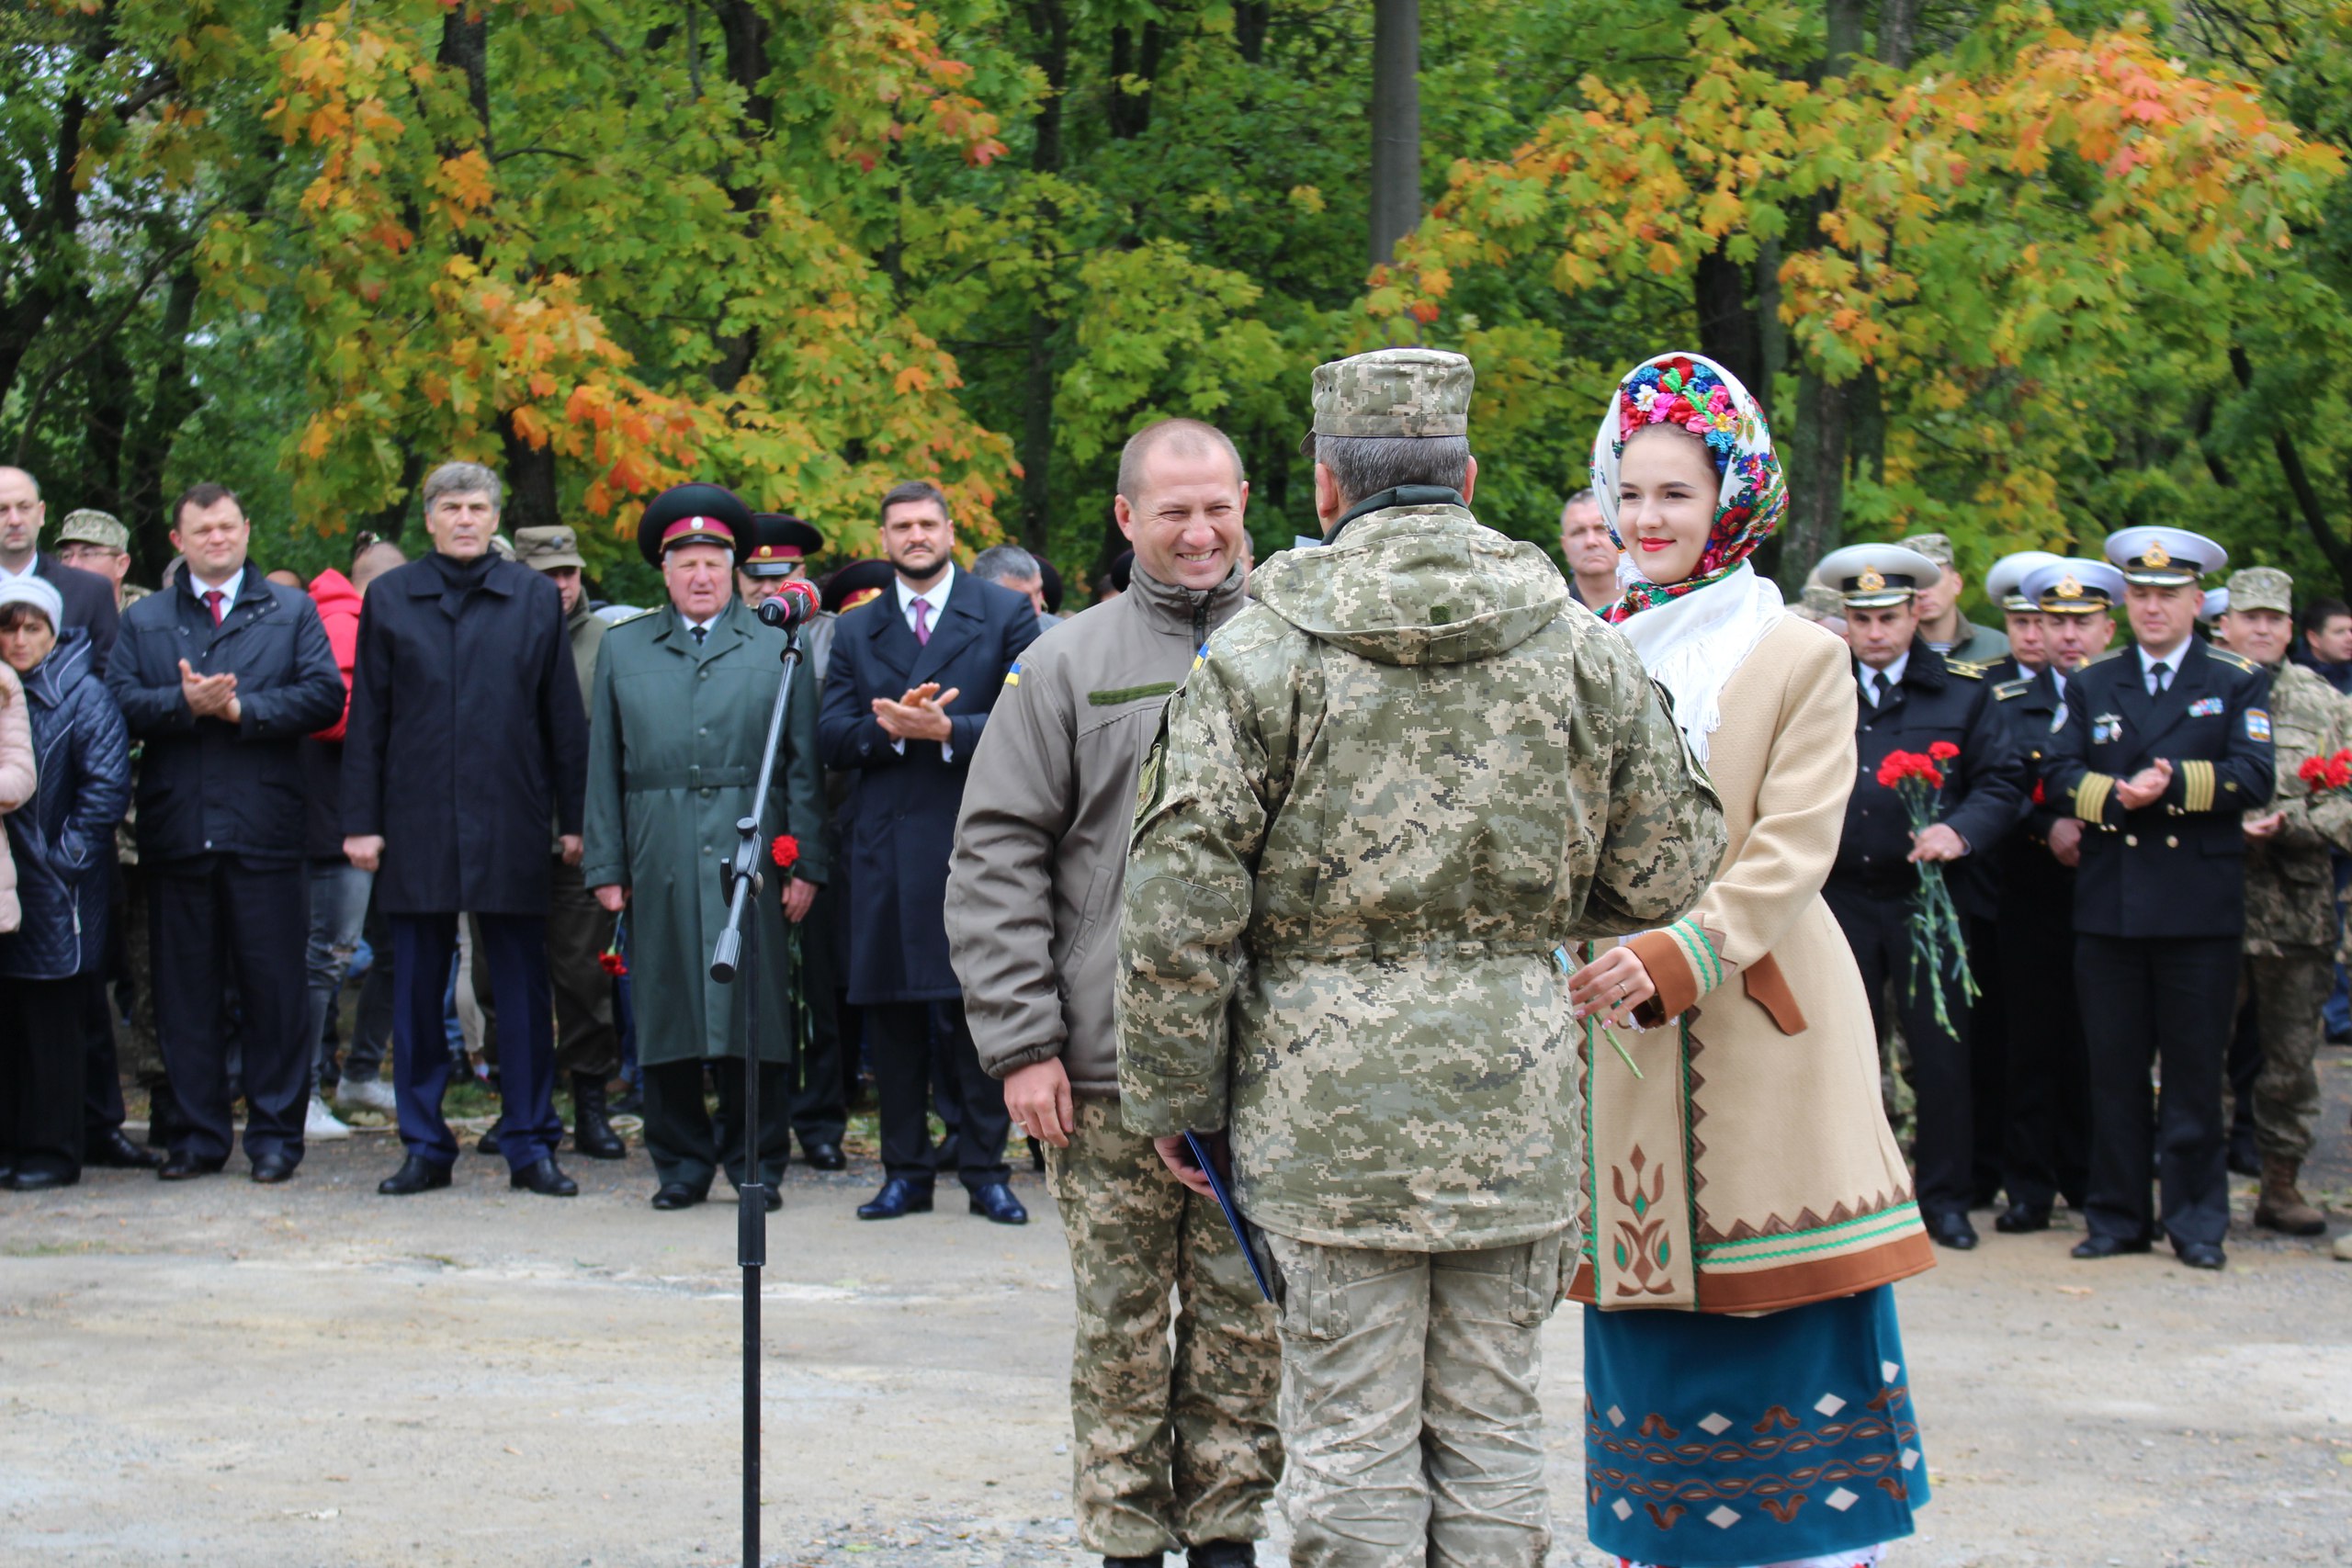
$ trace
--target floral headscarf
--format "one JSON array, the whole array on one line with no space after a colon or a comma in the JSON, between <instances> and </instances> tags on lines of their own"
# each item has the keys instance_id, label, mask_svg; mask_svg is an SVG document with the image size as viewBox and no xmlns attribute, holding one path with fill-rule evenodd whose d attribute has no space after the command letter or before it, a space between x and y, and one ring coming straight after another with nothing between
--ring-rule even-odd
<instances>
[{"instance_id":1,"label":"floral headscarf","mask_svg":"<svg viewBox=\"0 0 2352 1568\"><path fill-rule=\"evenodd\" d=\"M1693 572L1683 581L1661 585L1634 575L1605 615L1613 623L1719 581L1736 570L1778 526L1787 509L1787 487L1764 415L1747 389L1725 367L1698 354L1670 353L1647 360L1621 380L1595 438L1591 462L1592 487L1612 537L1623 548L1618 527L1619 466L1628 437L1646 425L1674 423L1704 440L1723 483L1712 528Z\"/></svg>"}]
</instances>

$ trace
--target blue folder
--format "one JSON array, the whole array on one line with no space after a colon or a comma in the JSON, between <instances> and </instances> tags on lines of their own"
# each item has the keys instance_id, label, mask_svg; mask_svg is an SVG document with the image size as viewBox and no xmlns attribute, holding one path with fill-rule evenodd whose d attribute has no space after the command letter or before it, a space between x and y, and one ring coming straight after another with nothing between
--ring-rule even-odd
<instances>
[{"instance_id":1,"label":"blue folder","mask_svg":"<svg viewBox=\"0 0 2352 1568\"><path fill-rule=\"evenodd\" d=\"M1249 1224L1235 1206L1227 1184L1199 1135L1188 1131L1185 1134L1188 1148L1196 1165L1206 1173L1212 1190L1235 1237L1239 1245L1253 1278L1264 1299L1271 1304L1274 1298L1260 1261Z\"/></svg>"}]
</instances>

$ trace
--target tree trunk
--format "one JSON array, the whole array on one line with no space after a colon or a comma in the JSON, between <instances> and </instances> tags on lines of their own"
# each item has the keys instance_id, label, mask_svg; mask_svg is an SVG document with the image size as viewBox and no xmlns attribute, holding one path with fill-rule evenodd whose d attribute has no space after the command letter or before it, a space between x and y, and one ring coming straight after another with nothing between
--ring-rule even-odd
<instances>
[{"instance_id":1,"label":"tree trunk","mask_svg":"<svg viewBox=\"0 0 2352 1568\"><path fill-rule=\"evenodd\" d=\"M742 116L747 139L756 140L765 135L773 124L774 100L761 89L771 70L767 46L772 28L752 0L718 0L715 7L724 43L727 78L746 94ZM757 332L750 330L735 334L714 335L715 361L710 373L714 387L730 393L751 368L760 346ZM733 209L745 224L756 230L761 195L756 181L739 179L730 169L721 174Z\"/></svg>"},{"instance_id":2,"label":"tree trunk","mask_svg":"<svg viewBox=\"0 0 2352 1568\"><path fill-rule=\"evenodd\" d=\"M1692 282L1700 351L1727 368L1761 400L1770 399L1769 386L1765 384L1763 344L1757 311L1747 298L1748 272L1718 250L1700 258Z\"/></svg>"},{"instance_id":3,"label":"tree trunk","mask_svg":"<svg viewBox=\"0 0 2352 1568\"><path fill-rule=\"evenodd\" d=\"M1272 0L1238 0L1234 8L1235 39L1238 51L1244 62L1254 65L1261 62L1272 14Z\"/></svg>"},{"instance_id":4,"label":"tree trunk","mask_svg":"<svg viewBox=\"0 0 2352 1568\"><path fill-rule=\"evenodd\" d=\"M168 546L162 528L150 528L151 518L167 525L171 520L163 517L164 479L182 425L206 400L188 373L187 345L201 284L192 259L172 276L157 333L160 353L147 402L130 426L122 465L121 510L117 513L132 533L134 559L141 558L136 541L150 531L160 544Z\"/></svg>"},{"instance_id":5,"label":"tree trunk","mask_svg":"<svg viewBox=\"0 0 2352 1568\"><path fill-rule=\"evenodd\" d=\"M1374 266L1391 260L1397 242L1416 229L1420 218L1420 142L1418 86L1419 27L1419 0L1374 0L1374 79L1372 96L1373 141L1370 198L1370 259Z\"/></svg>"},{"instance_id":6,"label":"tree trunk","mask_svg":"<svg viewBox=\"0 0 2352 1568\"><path fill-rule=\"evenodd\" d=\"M79 188L74 177L88 108L79 91L70 92L61 108L56 150L40 207L26 232L16 237L18 251L31 275L19 292L0 310L0 404L12 389L24 359L56 309L72 296L75 286L64 257L80 222ZM102 44L85 53L85 62L93 63L107 51Z\"/></svg>"},{"instance_id":7,"label":"tree trunk","mask_svg":"<svg viewBox=\"0 0 2352 1568\"><path fill-rule=\"evenodd\" d=\"M1919 0L1880 0L1877 57L1881 62L1900 69L1908 68L1915 46Z\"/></svg>"},{"instance_id":8,"label":"tree trunk","mask_svg":"<svg viewBox=\"0 0 2352 1568\"><path fill-rule=\"evenodd\" d=\"M1111 42L1111 89L1107 118L1113 137L1131 141L1148 128L1151 106L1151 84L1156 76L1164 49L1164 30L1159 21L1146 21L1142 26L1140 49L1136 49L1134 29L1124 26L1114 28ZM1132 91L1122 85L1122 79L1133 77L1141 85Z\"/></svg>"},{"instance_id":9,"label":"tree trunk","mask_svg":"<svg viewBox=\"0 0 2352 1568\"><path fill-rule=\"evenodd\" d=\"M1794 430L1779 440L1789 479L1791 502L1779 560L1779 581L1793 595L1817 561L1838 544L1841 529L1847 426L1846 389L1806 370L1800 374Z\"/></svg>"},{"instance_id":10,"label":"tree trunk","mask_svg":"<svg viewBox=\"0 0 2352 1568\"><path fill-rule=\"evenodd\" d=\"M1023 468L1020 540L1035 553L1048 548L1052 518L1050 479L1054 434L1053 403L1057 387L1056 338L1059 322L1044 305L1033 305L1027 316L1020 459ZM1032 0L1027 8L1035 62L1047 82L1034 123L1033 168L1041 173L1059 172L1063 162L1063 105L1069 72L1069 18L1064 0ZM1033 299L1046 299L1043 288L1032 290Z\"/></svg>"}]
</instances>

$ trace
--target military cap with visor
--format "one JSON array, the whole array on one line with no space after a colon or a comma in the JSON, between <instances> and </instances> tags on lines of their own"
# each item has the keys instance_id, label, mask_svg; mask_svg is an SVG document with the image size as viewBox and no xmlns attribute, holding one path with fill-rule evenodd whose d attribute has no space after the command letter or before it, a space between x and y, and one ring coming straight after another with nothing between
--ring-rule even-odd
<instances>
[{"instance_id":1,"label":"military cap with visor","mask_svg":"<svg viewBox=\"0 0 2352 1568\"><path fill-rule=\"evenodd\" d=\"M807 560L822 551L825 540L819 531L800 518L785 513L761 513L753 514L754 530L747 541L747 547L739 552L738 568L751 577L765 579L788 577L805 566Z\"/></svg>"},{"instance_id":2,"label":"military cap with visor","mask_svg":"<svg viewBox=\"0 0 2352 1568\"><path fill-rule=\"evenodd\" d=\"M2061 557L2044 550L2028 550L2011 553L1997 559L1986 574L1985 590L1988 596L2007 613L2026 614L2038 612L2039 606L2024 591L2023 582L2028 574L2037 567L2060 560Z\"/></svg>"},{"instance_id":3,"label":"military cap with visor","mask_svg":"<svg viewBox=\"0 0 2352 1568\"><path fill-rule=\"evenodd\" d=\"M2232 613L2258 610L2272 611L2284 615L2293 616L2293 581L2288 573L2277 568L2256 566L2242 569L2232 576L2221 592L2224 593L2223 609Z\"/></svg>"},{"instance_id":4,"label":"military cap with visor","mask_svg":"<svg viewBox=\"0 0 2352 1568\"><path fill-rule=\"evenodd\" d=\"M1464 437L1468 432L1468 412L1475 377L1471 361L1459 354L1425 348L1403 347L1381 349L1317 366L1312 376L1313 424L1300 446L1301 456L1312 456L1315 437L1384 438Z\"/></svg>"},{"instance_id":5,"label":"military cap with visor","mask_svg":"<svg viewBox=\"0 0 2352 1568\"><path fill-rule=\"evenodd\" d=\"M690 482L671 487L649 502L639 525L639 545L646 561L659 569L668 549L689 544L710 544L739 551L755 529L749 505L728 488L706 482Z\"/></svg>"},{"instance_id":6,"label":"military cap with visor","mask_svg":"<svg viewBox=\"0 0 2352 1568\"><path fill-rule=\"evenodd\" d=\"M2027 574L2021 586L2024 593L2045 615L2087 615L2110 611L2122 595L2126 585L2123 572L2107 562L2077 558L2061 558L2036 567Z\"/></svg>"},{"instance_id":7,"label":"military cap with visor","mask_svg":"<svg viewBox=\"0 0 2352 1568\"><path fill-rule=\"evenodd\" d=\"M883 594L896 580L896 572L888 560L869 560L854 561L836 570L825 582L821 591L821 606L827 612L840 615Z\"/></svg>"},{"instance_id":8,"label":"military cap with visor","mask_svg":"<svg viewBox=\"0 0 2352 1568\"><path fill-rule=\"evenodd\" d=\"M516 528L514 535L515 558L520 563L540 572L567 568L584 570L586 564L579 550L576 534L570 526L558 525Z\"/></svg>"},{"instance_id":9,"label":"military cap with visor","mask_svg":"<svg viewBox=\"0 0 2352 1568\"><path fill-rule=\"evenodd\" d=\"M1886 607L1911 600L1918 589L1938 581L1943 569L1930 558L1906 547L1886 544L1862 544L1845 547L1825 557L1815 569L1814 577L1837 591L1844 606L1849 609Z\"/></svg>"},{"instance_id":10,"label":"military cap with visor","mask_svg":"<svg viewBox=\"0 0 2352 1568\"><path fill-rule=\"evenodd\" d=\"M2201 577L2218 573L2227 568L2227 550L2209 538L2187 530L2159 525L2140 525L2121 529L2109 536L2103 551L2108 560L2122 570L2126 582L2143 586L2175 587L2194 586Z\"/></svg>"}]
</instances>

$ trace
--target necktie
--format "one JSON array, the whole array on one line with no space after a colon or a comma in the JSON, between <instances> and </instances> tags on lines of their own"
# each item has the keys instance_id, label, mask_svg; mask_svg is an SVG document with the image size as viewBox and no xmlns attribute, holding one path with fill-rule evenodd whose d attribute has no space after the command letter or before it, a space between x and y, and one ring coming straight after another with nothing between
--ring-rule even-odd
<instances>
[{"instance_id":1,"label":"necktie","mask_svg":"<svg viewBox=\"0 0 2352 1568\"><path fill-rule=\"evenodd\" d=\"M927 645L931 634L928 623L931 606L927 600L919 597L913 601L915 617L914 631L920 645Z\"/></svg>"},{"instance_id":2,"label":"necktie","mask_svg":"<svg viewBox=\"0 0 2352 1568\"><path fill-rule=\"evenodd\" d=\"M1873 705L1883 707L1891 690L1891 683L1883 671L1872 671L1872 696Z\"/></svg>"},{"instance_id":3,"label":"necktie","mask_svg":"<svg viewBox=\"0 0 2352 1568\"><path fill-rule=\"evenodd\" d=\"M2171 671L2167 662L2160 661L2151 666L2149 672L2151 695L2160 694L2167 689Z\"/></svg>"},{"instance_id":4,"label":"necktie","mask_svg":"<svg viewBox=\"0 0 2352 1568\"><path fill-rule=\"evenodd\" d=\"M697 626L691 627L692 634L698 647L705 645L708 629L707 626Z\"/></svg>"},{"instance_id":5,"label":"necktie","mask_svg":"<svg viewBox=\"0 0 2352 1568\"><path fill-rule=\"evenodd\" d=\"M216 627L221 624L224 614L222 604L224 596L220 591L212 590L203 592L202 598L209 612Z\"/></svg>"}]
</instances>

